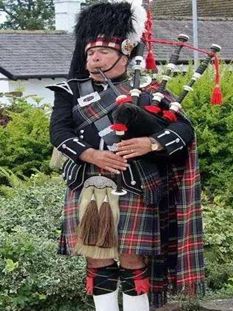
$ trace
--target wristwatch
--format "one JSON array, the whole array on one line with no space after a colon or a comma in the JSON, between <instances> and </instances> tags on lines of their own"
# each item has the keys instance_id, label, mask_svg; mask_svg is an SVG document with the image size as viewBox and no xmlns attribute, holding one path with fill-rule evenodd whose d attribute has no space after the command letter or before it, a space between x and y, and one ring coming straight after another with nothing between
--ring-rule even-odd
<instances>
[{"instance_id":1,"label":"wristwatch","mask_svg":"<svg viewBox=\"0 0 233 311\"><path fill-rule=\"evenodd\" d=\"M147 137L150 139L151 145L151 151L155 151L163 149L162 148L162 146L156 141L157 140L152 137Z\"/></svg>"}]
</instances>

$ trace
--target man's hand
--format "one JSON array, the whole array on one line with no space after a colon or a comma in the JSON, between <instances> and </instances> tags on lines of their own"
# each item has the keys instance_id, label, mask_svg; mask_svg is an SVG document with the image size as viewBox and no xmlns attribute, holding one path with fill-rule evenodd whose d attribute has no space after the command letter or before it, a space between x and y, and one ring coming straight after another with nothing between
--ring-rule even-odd
<instances>
[{"instance_id":1,"label":"man's hand","mask_svg":"<svg viewBox=\"0 0 233 311\"><path fill-rule=\"evenodd\" d=\"M80 155L80 159L83 161L94 164L95 165L100 168L115 174L119 174L123 169L123 171L127 169L127 160L120 156L110 151L102 150L104 151L93 149L94 148L90 148L86 150Z\"/></svg>"},{"instance_id":2,"label":"man's hand","mask_svg":"<svg viewBox=\"0 0 233 311\"><path fill-rule=\"evenodd\" d=\"M151 152L151 142L149 138L147 137L140 137L138 138L134 138L126 140L124 140L116 145L118 148L116 153L118 156L122 156L124 159L128 159L144 155L150 152Z\"/></svg>"}]
</instances>

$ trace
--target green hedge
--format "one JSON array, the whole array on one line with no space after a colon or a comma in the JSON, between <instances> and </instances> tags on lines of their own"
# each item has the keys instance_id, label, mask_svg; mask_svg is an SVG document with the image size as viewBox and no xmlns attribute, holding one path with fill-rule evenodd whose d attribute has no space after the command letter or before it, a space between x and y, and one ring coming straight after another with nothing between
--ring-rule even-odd
<instances>
[{"instance_id":1,"label":"green hedge","mask_svg":"<svg viewBox=\"0 0 233 311\"><path fill-rule=\"evenodd\" d=\"M197 134L198 147L203 188L208 189L209 195L213 197L217 194L222 194L224 200L227 193L227 203L232 205L233 193L233 112L233 73L227 66L223 66L221 74L222 76L221 86L224 97L224 101L222 106L214 106L210 104L211 91L213 88L213 72L210 68L199 81L194 86L194 91L188 95L183 104L185 111L192 121ZM188 81L191 75L191 69L186 77L181 75L174 78L170 84L170 88L175 94L179 94L183 85Z\"/></svg>"},{"instance_id":2,"label":"green hedge","mask_svg":"<svg viewBox=\"0 0 233 311\"><path fill-rule=\"evenodd\" d=\"M45 112L45 107L36 107L29 104L25 98L16 99L11 106L0 110L0 119L5 121L7 115L8 123L4 126L0 126L0 140L1 144L0 153L0 167L11 171L18 176L29 176L33 173L38 170L46 173L50 173L49 162L52 150L52 146L49 142L49 119ZM7 184L7 179L4 175L0 173L0 184L2 183Z\"/></svg>"},{"instance_id":3,"label":"green hedge","mask_svg":"<svg viewBox=\"0 0 233 311\"><path fill-rule=\"evenodd\" d=\"M56 178L51 181L46 183L42 186L31 187L27 189L21 188L15 191L15 195L9 199L2 197L0 199L0 285L0 310L9 311L35 311L33 310L54 311L91 310L90 304L86 299L84 292L84 287L85 261L80 257L69 257L57 255L57 244L60 233L61 214L65 187L60 179Z\"/></svg>"},{"instance_id":4,"label":"green hedge","mask_svg":"<svg viewBox=\"0 0 233 311\"><path fill-rule=\"evenodd\" d=\"M0 310L17 311L59 311L92 310L92 303L85 297L84 287L85 263L81 257L64 257L56 254L59 235L65 187L61 179L57 177L46 181L41 185L19 188L15 192L12 198L0 198L0 285ZM208 291L212 293L217 292L233 294L233 229L232 224L233 210L229 207L224 207L217 196L215 202L210 202L208 198L204 195L205 251L206 271Z\"/></svg>"},{"instance_id":5,"label":"green hedge","mask_svg":"<svg viewBox=\"0 0 233 311\"><path fill-rule=\"evenodd\" d=\"M206 271L208 291L212 294L216 292L223 297L224 295L233 296L233 228L232 224L233 214L233 111L233 73L230 67L223 65L221 71L222 80L221 85L223 96L223 105L219 106L214 106L210 104L211 91L213 88L213 80L214 74L211 67L194 86L194 91L188 95L183 104L184 109L192 121L196 130L200 163L200 168L202 180L202 186L204 190L203 198L205 242L205 251ZM191 67L187 76L180 75L171 81L170 86L171 90L179 94L183 85L188 81L192 74Z\"/></svg>"},{"instance_id":6,"label":"green hedge","mask_svg":"<svg viewBox=\"0 0 233 311\"><path fill-rule=\"evenodd\" d=\"M232 296L233 294L233 228L232 224L233 214L233 207L225 204L220 196L215 196L213 201L208 199L206 195L203 195L203 213L204 225L205 257L207 284L208 290L212 292L219 292L220 297L225 295Z\"/></svg>"}]
</instances>

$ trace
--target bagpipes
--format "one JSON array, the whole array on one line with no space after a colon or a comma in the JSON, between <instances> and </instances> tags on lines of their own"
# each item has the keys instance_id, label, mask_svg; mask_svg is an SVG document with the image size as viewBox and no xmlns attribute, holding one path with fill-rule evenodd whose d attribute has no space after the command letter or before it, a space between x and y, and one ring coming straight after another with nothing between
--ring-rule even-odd
<instances>
[{"instance_id":1,"label":"bagpipes","mask_svg":"<svg viewBox=\"0 0 233 311\"><path fill-rule=\"evenodd\" d=\"M198 49L197 50L208 55L200 64L192 76L188 84L184 85L181 93L176 100L170 102L164 99L166 91L167 83L171 78L179 58L180 53L183 47L194 49L194 47L186 43L189 39L187 35L179 34L177 42L166 40L152 38L152 17L150 11L148 11L147 20L145 27L145 31L140 42L137 47L137 54L133 68L133 86L128 95L121 95L118 90L111 81L105 75L101 70L99 72L117 97L116 102L118 106L113 113L113 123L112 128L121 139L129 139L135 137L149 136L167 127L170 123L175 122L182 109L181 104L188 94L193 88L194 83L199 79L208 67L211 62L214 61L216 72L216 76L215 81L216 85L212 99L212 104L221 104L222 96L219 84L220 78L219 73L217 53L222 49L218 44L212 44L209 51ZM142 107L138 104L142 95L140 88L140 83L141 73L144 69L142 65L145 46L148 50L148 54L146 60L147 69L154 71L156 65L152 51L152 43L167 44L176 46L166 67L165 73L162 77L162 80L153 94L151 103ZM113 193L119 195L123 195L127 192L122 188L121 174L117 175L117 188Z\"/></svg>"}]
</instances>

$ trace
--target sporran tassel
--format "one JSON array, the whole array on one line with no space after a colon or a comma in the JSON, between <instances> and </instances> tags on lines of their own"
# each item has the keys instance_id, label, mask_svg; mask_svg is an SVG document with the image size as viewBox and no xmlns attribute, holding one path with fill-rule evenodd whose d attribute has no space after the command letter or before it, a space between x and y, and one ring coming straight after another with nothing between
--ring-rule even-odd
<instances>
[{"instance_id":1,"label":"sporran tassel","mask_svg":"<svg viewBox=\"0 0 233 311\"><path fill-rule=\"evenodd\" d=\"M78 240L75 249L75 254L80 254L86 257L101 259L118 258L117 237L117 230L119 219L119 197L115 195L112 195L112 190L116 188L116 184L111 180L103 176L92 176L85 181L83 189L80 198L79 218L80 222L78 228Z\"/></svg>"},{"instance_id":2,"label":"sporran tassel","mask_svg":"<svg viewBox=\"0 0 233 311\"><path fill-rule=\"evenodd\" d=\"M96 245L103 248L109 248L113 247L117 245L116 231L115 228L114 219L111 207L109 203L109 202L104 201L101 206L99 210L99 220L100 218L99 227L99 232L97 241Z\"/></svg>"},{"instance_id":3,"label":"sporran tassel","mask_svg":"<svg viewBox=\"0 0 233 311\"><path fill-rule=\"evenodd\" d=\"M80 237L82 240L84 245L96 245L99 228L99 217L98 208L95 200L92 199L90 203L87 205L86 210L81 220L79 227L79 233Z\"/></svg>"}]
</instances>

